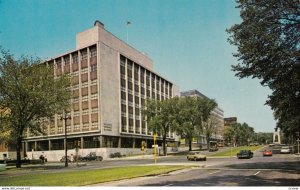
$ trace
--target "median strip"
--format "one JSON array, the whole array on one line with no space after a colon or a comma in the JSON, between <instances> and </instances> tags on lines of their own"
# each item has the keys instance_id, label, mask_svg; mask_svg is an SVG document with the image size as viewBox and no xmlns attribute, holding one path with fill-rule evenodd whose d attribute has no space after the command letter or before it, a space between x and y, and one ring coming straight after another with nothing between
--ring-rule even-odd
<instances>
[{"instance_id":1,"label":"median strip","mask_svg":"<svg viewBox=\"0 0 300 190\"><path fill-rule=\"evenodd\" d=\"M1 186L81 186L93 184L119 180L124 179L128 179L145 176L151 176L169 173L173 171L179 170L187 168L191 168L191 166L132 166L130 167L126 167L112 168L92 170L85 170L66 172L43 173L28 175L15 176L11 175L5 176L0 177L0 182Z\"/></svg>"}]
</instances>

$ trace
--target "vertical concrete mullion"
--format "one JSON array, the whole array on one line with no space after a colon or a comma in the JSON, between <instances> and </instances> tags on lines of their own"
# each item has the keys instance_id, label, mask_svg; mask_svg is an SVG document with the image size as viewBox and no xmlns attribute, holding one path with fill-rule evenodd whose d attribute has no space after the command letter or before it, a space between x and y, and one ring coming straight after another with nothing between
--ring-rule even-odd
<instances>
[{"instance_id":1,"label":"vertical concrete mullion","mask_svg":"<svg viewBox=\"0 0 300 190\"><path fill-rule=\"evenodd\" d=\"M121 148L121 144L122 140L121 139L123 138L119 137L118 140L118 148Z\"/></svg>"},{"instance_id":2,"label":"vertical concrete mullion","mask_svg":"<svg viewBox=\"0 0 300 190\"><path fill-rule=\"evenodd\" d=\"M128 86L128 80L129 82L128 77L127 71L128 67L127 69L128 65L128 60L126 57L125 68L125 77L126 79L125 86L126 102L126 132L130 131L129 130L129 112L128 109L129 111L128 107L129 109L128 101L129 103L128 98L128 92L129 94L128 89L129 91Z\"/></svg>"},{"instance_id":3,"label":"vertical concrete mullion","mask_svg":"<svg viewBox=\"0 0 300 190\"><path fill-rule=\"evenodd\" d=\"M133 114L132 112L133 118L133 132L134 134L136 130L135 129L136 126L135 121L135 64L133 61L132 68L132 79L133 83L132 81L133 86L132 91L132 98L133 96L132 100Z\"/></svg>"},{"instance_id":4,"label":"vertical concrete mullion","mask_svg":"<svg viewBox=\"0 0 300 190\"><path fill-rule=\"evenodd\" d=\"M51 140L48 140L48 149L50 152L51 148Z\"/></svg>"}]
</instances>

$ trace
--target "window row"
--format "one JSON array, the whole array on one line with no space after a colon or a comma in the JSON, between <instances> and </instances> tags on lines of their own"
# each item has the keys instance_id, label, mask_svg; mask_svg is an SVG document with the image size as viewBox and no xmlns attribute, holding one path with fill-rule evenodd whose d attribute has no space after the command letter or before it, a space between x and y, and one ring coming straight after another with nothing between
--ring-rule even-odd
<instances>
[{"instance_id":1,"label":"window row","mask_svg":"<svg viewBox=\"0 0 300 190\"><path fill-rule=\"evenodd\" d=\"M72 92L72 97L74 98L78 98L79 96L79 92L81 92L81 97L84 97L89 95L89 91L91 95L91 99L94 99L98 97L98 85L92 85L94 86L90 86L90 90L88 87L84 87L80 89L82 90L77 89L73 89Z\"/></svg>"},{"instance_id":2,"label":"window row","mask_svg":"<svg viewBox=\"0 0 300 190\"><path fill-rule=\"evenodd\" d=\"M77 132L93 130L99 129L100 127L98 122L94 122L90 125L91 124L85 124L79 125L81 124L71 125L67 125L66 128L67 133ZM58 126L57 128L51 127L49 129L49 134L52 135L56 134L60 134L64 133L64 127L62 126Z\"/></svg>"}]
</instances>

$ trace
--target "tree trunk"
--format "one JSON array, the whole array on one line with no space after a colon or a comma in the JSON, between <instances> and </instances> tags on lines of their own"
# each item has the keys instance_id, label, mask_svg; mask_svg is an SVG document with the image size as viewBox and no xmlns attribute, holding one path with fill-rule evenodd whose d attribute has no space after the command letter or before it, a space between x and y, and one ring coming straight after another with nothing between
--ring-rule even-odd
<instances>
[{"instance_id":1,"label":"tree trunk","mask_svg":"<svg viewBox=\"0 0 300 190\"><path fill-rule=\"evenodd\" d=\"M209 141L210 137L209 135L206 135L207 143L207 149L209 150L210 149L210 145Z\"/></svg>"},{"instance_id":2,"label":"tree trunk","mask_svg":"<svg viewBox=\"0 0 300 190\"><path fill-rule=\"evenodd\" d=\"M167 154L166 141L166 136L164 133L163 138L163 152L166 157Z\"/></svg>"},{"instance_id":3,"label":"tree trunk","mask_svg":"<svg viewBox=\"0 0 300 190\"><path fill-rule=\"evenodd\" d=\"M16 149L17 158L16 163L16 168L21 168L21 153L22 139L19 137L17 138Z\"/></svg>"},{"instance_id":4,"label":"tree trunk","mask_svg":"<svg viewBox=\"0 0 300 190\"><path fill-rule=\"evenodd\" d=\"M192 139L189 139L189 151L192 151Z\"/></svg>"}]
</instances>

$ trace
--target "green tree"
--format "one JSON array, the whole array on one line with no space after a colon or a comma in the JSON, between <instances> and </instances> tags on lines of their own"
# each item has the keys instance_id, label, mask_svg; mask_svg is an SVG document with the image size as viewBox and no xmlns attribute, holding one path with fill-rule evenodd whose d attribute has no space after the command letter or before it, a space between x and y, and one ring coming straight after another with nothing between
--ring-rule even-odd
<instances>
[{"instance_id":1,"label":"green tree","mask_svg":"<svg viewBox=\"0 0 300 190\"><path fill-rule=\"evenodd\" d=\"M237 138L239 146L240 145L249 145L249 143L253 141L254 135L254 129L251 127L246 123L240 124L238 122Z\"/></svg>"},{"instance_id":2,"label":"green tree","mask_svg":"<svg viewBox=\"0 0 300 190\"><path fill-rule=\"evenodd\" d=\"M229 126L226 127L224 134L224 138L227 144L233 144L231 145L236 146L236 144L238 132L237 133L238 127L238 123L234 123L236 124L233 124Z\"/></svg>"},{"instance_id":3,"label":"green tree","mask_svg":"<svg viewBox=\"0 0 300 190\"><path fill-rule=\"evenodd\" d=\"M210 147L210 143L209 142L213 134L216 134L218 129L221 126L220 123L215 115L211 114L207 120L206 122L203 122L203 126L204 130L203 130L207 140L207 148L209 151Z\"/></svg>"},{"instance_id":4,"label":"green tree","mask_svg":"<svg viewBox=\"0 0 300 190\"><path fill-rule=\"evenodd\" d=\"M213 100L207 98L197 97L191 97L187 96L189 97L184 97L180 98L179 106L179 110L177 118L177 123L178 123L176 131L183 137L187 139L189 144L189 149L191 152L192 148L192 142L193 138L198 137L203 131L203 122L207 121L210 115L212 110L217 106L217 103Z\"/></svg>"},{"instance_id":5,"label":"green tree","mask_svg":"<svg viewBox=\"0 0 300 190\"><path fill-rule=\"evenodd\" d=\"M299 68L300 54L300 8L298 0L262 0L258 1L248 0L237 0L238 6L242 22L231 27L227 31L230 35L229 42L238 48L234 56L238 58L239 63L233 66L233 71L235 71L237 76L241 78L250 77L259 79L262 85L270 88L272 92L266 103L271 106L275 113L275 118L279 120L277 126L282 129L284 133L294 133L299 130L300 122L300 72Z\"/></svg>"},{"instance_id":6,"label":"green tree","mask_svg":"<svg viewBox=\"0 0 300 190\"><path fill-rule=\"evenodd\" d=\"M240 124L242 123L236 123L227 127L224 134L224 137L227 143L233 144L233 146L240 145L249 145L250 142L254 142L253 141L255 134L254 129L251 127L246 123Z\"/></svg>"},{"instance_id":7,"label":"green tree","mask_svg":"<svg viewBox=\"0 0 300 190\"><path fill-rule=\"evenodd\" d=\"M69 87L70 85L68 77L64 76L57 78L54 77L53 72L54 74L53 66L42 63L41 59L23 57L16 59L9 52L2 50L0 60L0 110L7 110L6 114L2 114L0 120L3 125L2 129L1 133L5 132L9 132L9 142L13 142L16 146L17 161L16 164L17 168L21 167L21 148L24 131L28 130L32 133L37 134L44 134L43 127L47 122L47 119L51 118L58 112L69 107L70 95Z\"/></svg>"},{"instance_id":8,"label":"green tree","mask_svg":"<svg viewBox=\"0 0 300 190\"><path fill-rule=\"evenodd\" d=\"M260 133L255 133L255 136L254 141L258 142L260 144L265 144L272 143L273 141L273 135L274 134L270 133L258 132Z\"/></svg>"},{"instance_id":9,"label":"green tree","mask_svg":"<svg viewBox=\"0 0 300 190\"><path fill-rule=\"evenodd\" d=\"M143 108L142 112L146 117L146 118L148 129L152 130L154 134L162 134L163 152L165 156L167 153L167 146L166 148L167 140L167 134L174 129L176 118L178 111L178 98L176 97L174 98L168 99L161 101L153 99L148 99L146 102L145 108Z\"/></svg>"}]
</instances>

